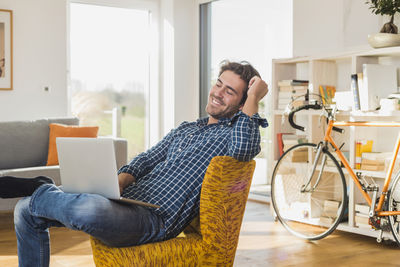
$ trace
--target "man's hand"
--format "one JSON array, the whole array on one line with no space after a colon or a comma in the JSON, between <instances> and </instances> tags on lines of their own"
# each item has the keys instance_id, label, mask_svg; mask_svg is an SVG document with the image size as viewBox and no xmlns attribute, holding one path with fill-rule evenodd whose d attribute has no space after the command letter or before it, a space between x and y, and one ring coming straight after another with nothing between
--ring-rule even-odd
<instances>
[{"instance_id":1,"label":"man's hand","mask_svg":"<svg viewBox=\"0 0 400 267\"><path fill-rule=\"evenodd\" d=\"M259 77L258 76L254 76L249 82L249 89L247 93L249 98L249 96L253 96L256 98L257 102L257 103L267 94L268 90L268 86L266 82Z\"/></svg>"},{"instance_id":2,"label":"man's hand","mask_svg":"<svg viewBox=\"0 0 400 267\"><path fill-rule=\"evenodd\" d=\"M137 181L136 180L133 175L131 175L127 173L120 173L118 176L119 187L120 189L120 194L122 194L123 190L131 184Z\"/></svg>"},{"instance_id":3,"label":"man's hand","mask_svg":"<svg viewBox=\"0 0 400 267\"><path fill-rule=\"evenodd\" d=\"M249 89L247 93L247 99L243 107L242 111L246 114L251 117L253 115L258 112L258 104L261 99L266 95L268 91L268 87L267 83L257 76L255 76L250 80L249 85Z\"/></svg>"}]
</instances>

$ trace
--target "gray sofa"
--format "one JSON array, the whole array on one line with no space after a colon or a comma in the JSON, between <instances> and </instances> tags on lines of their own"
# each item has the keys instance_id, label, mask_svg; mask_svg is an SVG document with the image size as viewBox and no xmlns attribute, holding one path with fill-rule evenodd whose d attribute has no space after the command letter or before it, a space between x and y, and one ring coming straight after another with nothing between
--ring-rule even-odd
<instances>
[{"instance_id":1,"label":"gray sofa","mask_svg":"<svg viewBox=\"0 0 400 267\"><path fill-rule=\"evenodd\" d=\"M35 177L41 175L50 176L58 186L60 183L60 177L59 166L46 166L48 149L49 135L49 123L59 123L69 125L79 125L79 118L55 118L53 119L44 119L29 121L20 121L0 122L0 178L8 175L22 177ZM117 165L118 168L126 164L127 160L127 139L117 138L114 141ZM0 199L0 210L12 210L19 199Z\"/></svg>"}]
</instances>

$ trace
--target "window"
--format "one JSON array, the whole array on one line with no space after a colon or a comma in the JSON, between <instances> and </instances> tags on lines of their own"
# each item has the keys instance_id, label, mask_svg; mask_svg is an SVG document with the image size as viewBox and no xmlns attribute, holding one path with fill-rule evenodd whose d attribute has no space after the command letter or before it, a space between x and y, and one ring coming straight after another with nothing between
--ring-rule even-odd
<instances>
[{"instance_id":1,"label":"window","mask_svg":"<svg viewBox=\"0 0 400 267\"><path fill-rule=\"evenodd\" d=\"M99 135L105 136L110 135L122 137L128 139L128 158L133 157L147 148L149 117L148 109L149 103L149 52L150 14L148 10L93 5L89 4L70 3L70 82L71 110L72 114L80 118L81 125L99 125Z\"/></svg>"},{"instance_id":2,"label":"window","mask_svg":"<svg viewBox=\"0 0 400 267\"><path fill-rule=\"evenodd\" d=\"M200 114L203 116L207 115L204 110L207 103L208 92L218 76L220 62L226 59L233 61L248 61L257 69L264 80L268 83L271 91L272 58L290 57L292 53L292 2L287 0L279 1L251 0L219 0L200 5ZM252 184L268 184L273 163L269 157L271 146L271 142L275 140L271 133L271 127L261 129L262 141L262 151L257 157L257 165ZM269 104L272 100L268 94L260 104L259 111L260 115L267 118L270 124L274 122L270 121L272 111Z\"/></svg>"}]
</instances>

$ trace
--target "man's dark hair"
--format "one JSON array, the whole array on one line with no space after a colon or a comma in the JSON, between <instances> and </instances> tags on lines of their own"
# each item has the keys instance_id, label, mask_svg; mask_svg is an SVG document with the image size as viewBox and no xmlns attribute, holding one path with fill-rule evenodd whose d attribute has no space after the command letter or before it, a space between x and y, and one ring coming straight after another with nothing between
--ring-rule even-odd
<instances>
[{"instance_id":1,"label":"man's dark hair","mask_svg":"<svg viewBox=\"0 0 400 267\"><path fill-rule=\"evenodd\" d=\"M236 62L231 62L227 60L225 60L221 62L221 64L220 71L218 76L220 76L223 72L228 70L231 71L240 76L240 77L246 84L246 88L245 86L243 96L241 100L240 105L244 104L247 98L247 92L249 88L249 83L252 77L257 76L261 78L260 74L259 73L250 63L246 61Z\"/></svg>"}]
</instances>

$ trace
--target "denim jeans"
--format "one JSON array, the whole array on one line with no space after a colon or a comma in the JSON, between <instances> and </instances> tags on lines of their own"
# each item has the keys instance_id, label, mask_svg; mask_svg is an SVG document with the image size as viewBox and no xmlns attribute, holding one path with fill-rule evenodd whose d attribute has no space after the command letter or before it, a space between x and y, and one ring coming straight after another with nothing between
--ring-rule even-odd
<instances>
[{"instance_id":1,"label":"denim jeans","mask_svg":"<svg viewBox=\"0 0 400 267\"><path fill-rule=\"evenodd\" d=\"M50 253L49 234L48 227L66 227L75 230L83 231L99 239L104 243L110 246L119 247L136 245L164 240L165 230L162 218L150 209L141 206L122 204L94 194L77 194L65 193L53 184L46 184L38 188L32 195L19 201L14 212L14 220L18 246L19 267L49 266Z\"/></svg>"}]
</instances>

